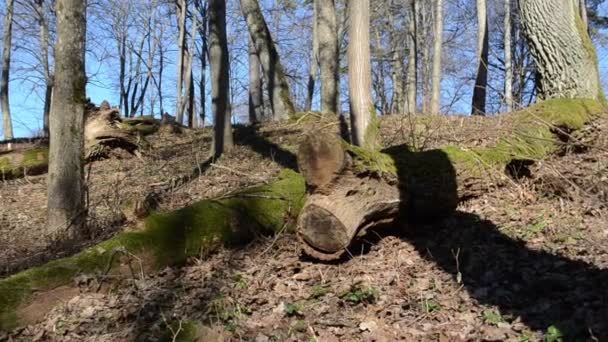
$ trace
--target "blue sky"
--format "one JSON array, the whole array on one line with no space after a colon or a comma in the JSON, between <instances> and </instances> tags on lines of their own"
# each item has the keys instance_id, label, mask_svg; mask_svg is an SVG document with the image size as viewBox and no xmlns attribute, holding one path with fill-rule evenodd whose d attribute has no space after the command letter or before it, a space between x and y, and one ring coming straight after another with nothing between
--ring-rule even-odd
<instances>
[{"instance_id":1,"label":"blue sky","mask_svg":"<svg viewBox=\"0 0 608 342\"><path fill-rule=\"evenodd\" d=\"M13 72L13 78L10 84L10 98L15 136L19 137L36 136L42 129L42 113L44 89L40 85L39 79L29 77ZM246 30L234 1L229 1L228 21L232 23L229 29L229 35L235 37L231 47L232 61L232 95L235 103L234 110L236 120L243 120L246 115L247 54L246 47L242 42L246 40ZM116 82L118 72L114 64L110 63L104 58L105 52L97 51L87 58L87 73L93 76L87 87L87 94L95 104L107 99L111 104L118 104L118 94ZM297 28L293 28L293 23L306 21L308 14L303 11L284 16L269 24L274 31L280 33L278 38L280 46L292 44L306 44L308 37L300 37L300 41L291 41L285 32L292 34ZM305 78L306 68L302 69L301 59L308 57L292 52L298 50L286 48L282 49L289 51L290 55L286 56L281 52L284 63L289 64L286 68L293 69L295 73L300 73L300 81ZM170 111L174 106L172 97L175 81L174 73L175 68L171 61L165 76L167 100L165 107ZM601 76L605 89L608 84L608 46L598 46L598 52ZM28 55L16 50L13 54L13 65L26 65L37 64ZM470 107L470 98L464 96L462 100L456 103L452 110L456 112L468 112ZM443 83L444 99L448 98L456 89L457 85L452 79L446 79ZM297 94L296 98L302 99L303 84L299 84L294 90ZM275 0L264 0L263 4L268 8L276 5ZM169 60L174 59L174 48L170 47L168 52ZM18 48L20 44L18 39L14 39L13 44ZM102 39L104 32L93 32ZM604 5L601 12L605 12L608 6ZM472 53L475 47L473 43L470 48ZM4 8L0 6L0 11L3 15ZM103 49L113 49L111 45ZM283 43L281 35L286 36ZM0 138L2 135L2 127L0 127ZM211 108L207 104L207 111Z\"/></svg>"}]
</instances>

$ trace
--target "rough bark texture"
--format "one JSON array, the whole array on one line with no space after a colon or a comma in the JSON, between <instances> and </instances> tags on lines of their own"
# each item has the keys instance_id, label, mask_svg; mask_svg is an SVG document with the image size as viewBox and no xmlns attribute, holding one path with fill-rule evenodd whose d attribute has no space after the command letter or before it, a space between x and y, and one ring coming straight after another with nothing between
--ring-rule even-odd
<instances>
[{"instance_id":1,"label":"rough bark texture","mask_svg":"<svg viewBox=\"0 0 608 342\"><path fill-rule=\"evenodd\" d=\"M179 124L183 124L183 113L182 106L183 98L182 100L184 69L185 60L186 40L185 34L186 28L186 0L179 0L176 4L179 12L178 21L179 30L178 43L178 55L177 78L177 88L176 111L176 119Z\"/></svg>"},{"instance_id":2,"label":"rough bark texture","mask_svg":"<svg viewBox=\"0 0 608 342\"><path fill-rule=\"evenodd\" d=\"M430 110L430 114L440 114L441 96L442 53L443 41L443 0L436 0L435 29L435 36L432 73L432 86Z\"/></svg>"},{"instance_id":3,"label":"rough bark texture","mask_svg":"<svg viewBox=\"0 0 608 342\"><path fill-rule=\"evenodd\" d=\"M240 2L242 11L248 26L249 33L253 41L261 63L269 93L270 104L275 120L280 120L287 119L295 113L295 109L285 74L277 51L266 22L264 18L257 0L241 0Z\"/></svg>"},{"instance_id":4,"label":"rough bark texture","mask_svg":"<svg viewBox=\"0 0 608 342\"><path fill-rule=\"evenodd\" d=\"M307 85L307 95L305 107L305 111L311 111L315 90L316 79L318 75L319 63L319 53L318 30L318 8L317 10L318 2L313 0L313 7L312 42L312 49L310 57L309 74Z\"/></svg>"},{"instance_id":5,"label":"rough bark texture","mask_svg":"<svg viewBox=\"0 0 608 342\"><path fill-rule=\"evenodd\" d=\"M339 59L338 30L336 12L334 0L315 0L316 19L319 59L320 67L321 89L321 111L323 112L339 114L339 100L338 96L339 80Z\"/></svg>"},{"instance_id":6,"label":"rough bark texture","mask_svg":"<svg viewBox=\"0 0 608 342\"><path fill-rule=\"evenodd\" d=\"M56 4L57 16L57 43L55 47L55 84L51 109L49 161L48 190L48 218L47 225L49 235L57 235L67 231L68 237L75 237L83 233L85 212L84 203L84 182L83 161L86 77L85 72L86 0L58 0Z\"/></svg>"},{"instance_id":7,"label":"rough bark texture","mask_svg":"<svg viewBox=\"0 0 608 342\"><path fill-rule=\"evenodd\" d=\"M494 145L481 148L464 148L448 146L441 149L418 152L409 151L407 146L394 146L380 152L368 149L334 143L331 135L318 133L306 135L299 149L298 163L307 182L316 182L307 187L309 194L298 220L298 233L306 253L319 259L330 260L340 257L356 236L363 234L366 229L399 219L416 220L432 220L452 213L460 201L479 196L494 188L508 183L509 176L515 179L531 171L527 168L536 161L541 160L559 150L565 136L558 133L583 128L586 123L604 112L605 107L595 100L554 100L541 103L520 112L510 114L506 119L513 124L513 129ZM345 153L341 146L347 146L348 151L354 158L352 162L341 168ZM311 156L311 151L321 154L324 145L333 147L318 157Z\"/></svg>"},{"instance_id":8,"label":"rough bark texture","mask_svg":"<svg viewBox=\"0 0 608 342\"><path fill-rule=\"evenodd\" d=\"M228 44L226 32L226 2L222 0L210 0L209 5L209 57L211 70L212 86L212 107L214 118L214 133L213 156L219 156L225 151L230 150L233 146L233 140L231 123L231 119L229 76L229 67Z\"/></svg>"},{"instance_id":9,"label":"rough bark texture","mask_svg":"<svg viewBox=\"0 0 608 342\"><path fill-rule=\"evenodd\" d=\"M369 146L374 143L369 136L368 128L374 117L375 113L371 96L371 77L370 26L370 13L369 0L351 0L348 4L348 10L350 23L349 28L348 61L349 90L351 118L351 137L353 144L360 146Z\"/></svg>"},{"instance_id":10,"label":"rough bark texture","mask_svg":"<svg viewBox=\"0 0 608 342\"><path fill-rule=\"evenodd\" d=\"M406 79L407 99L407 114L412 114L416 113L417 107L417 78L418 73L417 68L418 63L417 48L417 34L416 11L416 0L410 0L409 3L408 29L407 36L407 46L409 50L408 62Z\"/></svg>"},{"instance_id":11,"label":"rough bark texture","mask_svg":"<svg viewBox=\"0 0 608 342\"><path fill-rule=\"evenodd\" d=\"M3 114L3 119L4 139L6 140L13 139L13 132L11 115L9 101L9 82L10 66L12 42L12 26L13 22L14 0L6 0L6 13L4 23L4 35L2 59L2 68L0 78L0 108Z\"/></svg>"},{"instance_id":12,"label":"rough bark texture","mask_svg":"<svg viewBox=\"0 0 608 342\"><path fill-rule=\"evenodd\" d=\"M261 67L258 56L251 38L249 38L249 105L249 120L250 124L256 124L262 120L264 112L263 103L263 93Z\"/></svg>"},{"instance_id":13,"label":"rough bark texture","mask_svg":"<svg viewBox=\"0 0 608 342\"><path fill-rule=\"evenodd\" d=\"M526 39L536 62L539 78L539 96L544 99L553 98L576 98L603 99L603 92L600 85L596 51L583 24L574 1L519 0L519 4L522 22Z\"/></svg>"},{"instance_id":14,"label":"rough bark texture","mask_svg":"<svg viewBox=\"0 0 608 342\"><path fill-rule=\"evenodd\" d=\"M512 51L512 41L511 37L512 33L511 14L511 0L504 0L504 8L505 12L504 23L504 47L505 55L504 53L505 65L505 74L504 99L506 106L506 111L510 113L513 109L513 74Z\"/></svg>"},{"instance_id":15,"label":"rough bark texture","mask_svg":"<svg viewBox=\"0 0 608 342\"><path fill-rule=\"evenodd\" d=\"M487 5L486 0L477 0L478 37L477 58L478 63L476 80L473 93L472 106L472 115L485 115L486 109L486 97L487 91L489 44L488 27Z\"/></svg>"}]
</instances>

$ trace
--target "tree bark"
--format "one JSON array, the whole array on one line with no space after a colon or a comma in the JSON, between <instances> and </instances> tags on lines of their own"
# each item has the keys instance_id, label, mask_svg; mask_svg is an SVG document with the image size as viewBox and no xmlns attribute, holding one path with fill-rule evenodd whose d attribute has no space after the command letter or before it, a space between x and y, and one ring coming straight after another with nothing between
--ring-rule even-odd
<instances>
[{"instance_id":1,"label":"tree bark","mask_svg":"<svg viewBox=\"0 0 608 342\"><path fill-rule=\"evenodd\" d=\"M432 89L430 110L431 114L440 114L441 96L441 82L442 64L441 60L442 56L443 40L443 0L436 0L435 31L435 36L433 60L432 81Z\"/></svg>"},{"instance_id":2,"label":"tree bark","mask_svg":"<svg viewBox=\"0 0 608 342\"><path fill-rule=\"evenodd\" d=\"M209 52L212 82L212 107L214 118L214 140L212 154L216 157L229 150L233 147L233 140L231 124L231 117L230 98L229 93L230 89L229 82L229 67L228 44L226 32L226 2L223 0L210 0L208 5L209 7Z\"/></svg>"},{"instance_id":3,"label":"tree bark","mask_svg":"<svg viewBox=\"0 0 608 342\"><path fill-rule=\"evenodd\" d=\"M477 59L478 63L477 70L477 74L473 93L472 106L472 115L485 115L486 111L486 98L487 90L488 68L489 43L488 30L487 4L485 0L477 0L478 39L477 54Z\"/></svg>"},{"instance_id":4,"label":"tree bark","mask_svg":"<svg viewBox=\"0 0 608 342\"><path fill-rule=\"evenodd\" d=\"M317 21L318 23L318 2L313 0L313 13L312 36L312 49L310 58L309 73L308 81L307 86L307 95L305 107L305 111L312 111L312 104L314 96L316 80L318 72L319 66L319 57L318 26Z\"/></svg>"},{"instance_id":5,"label":"tree bark","mask_svg":"<svg viewBox=\"0 0 608 342\"><path fill-rule=\"evenodd\" d=\"M282 64L266 22L261 11L258 0L240 0L241 8L248 27L249 33L252 39L260 60L268 89L271 109L275 120L281 120L289 118L295 111L291 95Z\"/></svg>"},{"instance_id":6,"label":"tree bark","mask_svg":"<svg viewBox=\"0 0 608 342\"><path fill-rule=\"evenodd\" d=\"M0 78L0 105L3 115L3 119L4 139L9 140L14 138L13 132L12 121L9 102L9 81L12 41L12 28L13 22L14 0L6 0L6 13L4 23L4 37L2 59L2 68Z\"/></svg>"},{"instance_id":7,"label":"tree bark","mask_svg":"<svg viewBox=\"0 0 608 342\"><path fill-rule=\"evenodd\" d=\"M375 137L370 136L369 127L376 114L373 106L373 102L371 96L371 82L370 19L369 13L370 11L369 0L352 0L348 1L349 27L348 62L349 89L351 120L351 138L354 145L361 146L372 147L375 143Z\"/></svg>"},{"instance_id":8,"label":"tree bark","mask_svg":"<svg viewBox=\"0 0 608 342\"><path fill-rule=\"evenodd\" d=\"M536 62L539 79L539 95L540 99L557 98L581 98L598 99L603 98L603 92L600 84L596 52L577 10L574 1L519 0L519 5L524 33L532 54Z\"/></svg>"},{"instance_id":9,"label":"tree bark","mask_svg":"<svg viewBox=\"0 0 608 342\"><path fill-rule=\"evenodd\" d=\"M504 9L505 13L504 24L504 48L505 70L505 75L504 96L506 107L506 111L509 112L513 111L513 74L512 51L512 42L511 5L511 0L504 0Z\"/></svg>"},{"instance_id":10,"label":"tree bark","mask_svg":"<svg viewBox=\"0 0 608 342\"><path fill-rule=\"evenodd\" d=\"M49 234L56 235L62 233L67 228L67 238L73 238L82 235L85 222L83 156L84 134L84 118L86 98L85 53L86 25L86 0L58 0L56 4L57 16L57 43L55 47L55 85L51 107L48 190L48 220L47 225Z\"/></svg>"},{"instance_id":11,"label":"tree bark","mask_svg":"<svg viewBox=\"0 0 608 342\"><path fill-rule=\"evenodd\" d=\"M179 16L178 17L179 22L178 53L177 78L176 116L176 119L179 124L183 124L183 80L185 72L184 72L186 41L186 23L187 5L185 0L179 0L178 5Z\"/></svg>"},{"instance_id":12,"label":"tree bark","mask_svg":"<svg viewBox=\"0 0 608 342\"><path fill-rule=\"evenodd\" d=\"M254 124L258 123L262 120L264 111L263 104L263 94L262 81L261 68L258 56L251 38L249 38L249 46L248 44L249 52L249 120L250 124Z\"/></svg>"},{"instance_id":13,"label":"tree bark","mask_svg":"<svg viewBox=\"0 0 608 342\"><path fill-rule=\"evenodd\" d=\"M49 34L48 23L44 6L44 0L35 0L35 6L40 32L39 42L41 51L41 59L45 81L45 91L43 115L43 133L45 137L49 137L49 123L50 107L52 98L53 80L53 75L49 61Z\"/></svg>"},{"instance_id":14,"label":"tree bark","mask_svg":"<svg viewBox=\"0 0 608 342\"><path fill-rule=\"evenodd\" d=\"M335 4L333 0L316 0L316 12L317 22L316 20L318 39L318 48L320 68L321 90L321 112L340 114L339 107L338 91L339 85L339 59L338 30Z\"/></svg>"},{"instance_id":15,"label":"tree bark","mask_svg":"<svg viewBox=\"0 0 608 342\"><path fill-rule=\"evenodd\" d=\"M390 111L392 114L399 113L403 113L404 94L403 77L403 57L402 52L403 46L398 36L393 14L394 1L391 0L387 12L388 21L389 23L388 28L391 48L392 50L392 81L393 91Z\"/></svg>"},{"instance_id":16,"label":"tree bark","mask_svg":"<svg viewBox=\"0 0 608 342\"><path fill-rule=\"evenodd\" d=\"M418 59L417 28L416 15L417 17L416 10L417 9L416 0L410 0L409 3L408 28L407 37L407 45L409 52L406 80L407 96L407 114L413 114L417 112L417 107Z\"/></svg>"}]
</instances>

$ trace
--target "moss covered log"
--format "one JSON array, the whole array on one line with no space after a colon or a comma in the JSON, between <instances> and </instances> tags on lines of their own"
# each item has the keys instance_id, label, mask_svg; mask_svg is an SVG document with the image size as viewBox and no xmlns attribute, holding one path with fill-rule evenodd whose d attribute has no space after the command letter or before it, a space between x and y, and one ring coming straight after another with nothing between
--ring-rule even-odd
<instances>
[{"instance_id":1,"label":"moss covered log","mask_svg":"<svg viewBox=\"0 0 608 342\"><path fill-rule=\"evenodd\" d=\"M269 185L253 188L218 199L205 200L188 207L173 212L162 214L154 214L147 219L143 230L122 233L111 239L88 249L74 256L50 262L42 266L29 269L0 281L0 329L11 329L25 323L19 309L29 305L36 292L43 292L61 286L71 286L73 277L80 274L99 275L109 272L118 273L129 264L135 271L159 269L166 266L183 264L187 258L201 256L221 246L233 246L251 241L255 234L269 234L291 227L303 204L305 192L304 180L300 175L292 171L284 171L275 182Z\"/></svg>"},{"instance_id":2,"label":"moss covered log","mask_svg":"<svg viewBox=\"0 0 608 342\"><path fill-rule=\"evenodd\" d=\"M344 143L345 149L353 155L353 164L341 172L332 172L332 178L327 181L327 175L323 173L324 187L308 186L310 194L298 220L298 234L303 242L305 251L312 256L326 260L338 258L351 243L355 236L370 227L404 217L410 220L416 220L442 217L454 211L460 201L479 196L497 186L503 185L510 178L517 178L530 172L527 168L535 162L543 159L558 151L573 131L581 128L595 117L604 113L605 108L599 101L560 99L542 102L522 111L505 115L504 119L505 131L500 140L491 146L470 148L454 146L420 152L412 151L406 146L394 146L381 151L356 147ZM307 173L318 172L319 158L299 155L298 159L315 165L300 167ZM325 145L313 139L323 139L324 135L318 134L308 135L303 144ZM323 165L333 165L339 162L332 163L323 159ZM306 179L317 179L314 175L306 175ZM301 147L300 151L315 150ZM334 151L331 155L340 155Z\"/></svg>"},{"instance_id":3,"label":"moss covered log","mask_svg":"<svg viewBox=\"0 0 608 342\"><path fill-rule=\"evenodd\" d=\"M36 175L46 173L48 166L48 148L44 147L33 147L35 148L18 151L14 151L2 154L0 154L0 180L7 180L22 177L25 175Z\"/></svg>"}]
</instances>

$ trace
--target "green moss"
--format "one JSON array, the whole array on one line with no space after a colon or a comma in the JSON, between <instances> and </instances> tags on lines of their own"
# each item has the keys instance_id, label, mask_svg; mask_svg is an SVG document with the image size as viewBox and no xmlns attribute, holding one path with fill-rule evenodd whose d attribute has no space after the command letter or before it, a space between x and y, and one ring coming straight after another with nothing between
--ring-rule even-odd
<instances>
[{"instance_id":1,"label":"green moss","mask_svg":"<svg viewBox=\"0 0 608 342\"><path fill-rule=\"evenodd\" d=\"M253 231L264 232L276 232L292 223L303 205L305 192L304 180L298 173L288 170L282 172L274 183L240 192L224 199L206 200L185 208L165 214L155 214L147 219L145 229L137 232L126 232L74 256L47 263L42 266L29 269L0 281L0 329L10 329L18 326L18 318L15 313L15 309L29 300L35 291L49 289L69 283L74 276L81 273L93 274L104 272L112 266L118 265L122 250L146 260L146 266L160 268L169 265L182 264L189 256L198 256L202 252L224 245L231 246L251 240Z\"/></svg>"}]
</instances>

